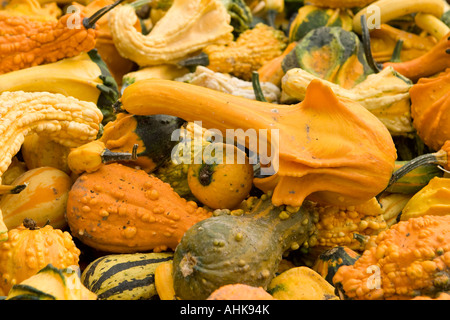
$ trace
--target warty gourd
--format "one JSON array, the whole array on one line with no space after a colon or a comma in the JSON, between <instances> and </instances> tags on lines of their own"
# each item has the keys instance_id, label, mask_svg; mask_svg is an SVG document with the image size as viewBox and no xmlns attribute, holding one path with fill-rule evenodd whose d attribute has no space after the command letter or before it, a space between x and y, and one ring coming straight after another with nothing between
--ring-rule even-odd
<instances>
[{"instance_id":1,"label":"warty gourd","mask_svg":"<svg viewBox=\"0 0 450 320\"><path fill-rule=\"evenodd\" d=\"M13 156L18 153L27 135L34 132L38 134L47 136L56 142L68 147L76 147L96 138L103 116L101 112L94 103L82 101L71 97L66 97L60 94L53 94L45 92L29 92L17 91L15 92L3 92L0 96L0 144L3 148L0 158L0 177L8 168L12 161ZM2 241L8 229L0 218L0 236Z\"/></svg>"}]
</instances>

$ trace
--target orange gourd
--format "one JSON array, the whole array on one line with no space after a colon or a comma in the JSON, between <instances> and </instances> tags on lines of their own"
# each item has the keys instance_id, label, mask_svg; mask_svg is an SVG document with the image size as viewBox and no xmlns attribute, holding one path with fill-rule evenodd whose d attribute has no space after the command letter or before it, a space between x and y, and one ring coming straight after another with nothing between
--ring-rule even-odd
<instances>
[{"instance_id":1,"label":"orange gourd","mask_svg":"<svg viewBox=\"0 0 450 320\"><path fill-rule=\"evenodd\" d=\"M397 299L411 299L417 296L424 296L435 297L448 290L450 262L450 253L448 245L448 237L450 233L450 215L443 216L427 215L399 222L377 236L371 246L365 250L359 259L352 265L340 267L333 278L333 282L339 293L341 298L370 300Z\"/></svg>"},{"instance_id":2,"label":"orange gourd","mask_svg":"<svg viewBox=\"0 0 450 320\"><path fill-rule=\"evenodd\" d=\"M447 68L450 68L450 32L443 37L428 51L424 54L412 60L401 62L387 62L383 64L383 68L391 66L399 73L413 81L417 81L419 78L432 76L443 71Z\"/></svg>"},{"instance_id":3,"label":"orange gourd","mask_svg":"<svg viewBox=\"0 0 450 320\"><path fill-rule=\"evenodd\" d=\"M237 283L235 284L231 284L225 285L217 289L211 293L207 300L275 300L270 294L261 287L254 287L249 285Z\"/></svg>"},{"instance_id":4,"label":"orange gourd","mask_svg":"<svg viewBox=\"0 0 450 320\"><path fill-rule=\"evenodd\" d=\"M436 151L440 149L444 144L446 140L450 140L450 120L447 115L450 111L450 66L446 70L435 77L423 78L419 79L417 83L412 86L410 90L411 106L411 114L413 121L413 125L417 131L417 133L427 146ZM450 55L447 54L447 59L450 60Z\"/></svg>"},{"instance_id":5,"label":"orange gourd","mask_svg":"<svg viewBox=\"0 0 450 320\"><path fill-rule=\"evenodd\" d=\"M21 16L11 17L6 13L0 14L0 74L22 69L38 65L55 62L62 59L73 57L83 52L88 52L95 47L97 35L95 24L99 18L123 0L117 0L119 1L107 7L101 9L90 17L69 13L64 15L56 21L39 21L29 16Z\"/></svg>"},{"instance_id":6,"label":"orange gourd","mask_svg":"<svg viewBox=\"0 0 450 320\"><path fill-rule=\"evenodd\" d=\"M47 225L41 228L37 227L34 221L30 219L25 219L22 225L8 231L8 240L0 243L0 294L7 295L12 286L19 283L35 274L40 270L49 264L61 269L73 266L78 267L80 252L73 241L72 236L66 231L60 229L56 229L49 225Z\"/></svg>"},{"instance_id":7,"label":"orange gourd","mask_svg":"<svg viewBox=\"0 0 450 320\"><path fill-rule=\"evenodd\" d=\"M271 176L254 179L255 186L266 192L273 190L273 203L300 206L306 197L316 201L343 206L364 203L372 198L385 188L395 167L396 151L390 134L384 125L372 114L359 104L349 99L338 98L329 87L318 80L312 81L307 88L305 100L295 105L272 104L267 102L255 101L206 88L169 80L150 80L137 81L125 89L121 100L122 108L130 113L143 115L164 113L174 115L189 121L202 121L202 127L218 129L225 135L227 129L254 130L259 139L265 139L274 155L272 165L276 173ZM250 150L261 154L261 150Z\"/></svg>"},{"instance_id":8,"label":"orange gourd","mask_svg":"<svg viewBox=\"0 0 450 320\"><path fill-rule=\"evenodd\" d=\"M90 173L85 173L76 180L69 193L66 216L70 229L73 235L88 246L105 252L122 253L143 252L152 250L158 252L175 248L186 230L197 222L212 216L210 212L193 202L189 202L179 196L168 184L153 176L148 175L143 169L136 169L116 163L102 165L97 171Z\"/></svg>"},{"instance_id":9,"label":"orange gourd","mask_svg":"<svg viewBox=\"0 0 450 320\"><path fill-rule=\"evenodd\" d=\"M202 163L195 164L190 164L187 176L189 188L194 196L205 205L213 209L235 209L249 194L252 187L253 173L253 167L245 153L233 145L228 146L233 150L232 154L227 158L228 153L226 144L219 143L210 145L214 146L215 150L223 150L222 160L210 164L205 153ZM239 162L241 157L245 161ZM215 157L219 156L216 153Z\"/></svg>"}]
</instances>

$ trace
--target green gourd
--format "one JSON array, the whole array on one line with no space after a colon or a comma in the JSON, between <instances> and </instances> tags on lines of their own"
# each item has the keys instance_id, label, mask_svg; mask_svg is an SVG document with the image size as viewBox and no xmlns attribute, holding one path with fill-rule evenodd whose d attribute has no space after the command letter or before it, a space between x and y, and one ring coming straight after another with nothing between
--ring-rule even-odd
<instances>
[{"instance_id":1,"label":"green gourd","mask_svg":"<svg viewBox=\"0 0 450 320\"><path fill-rule=\"evenodd\" d=\"M224 285L235 283L247 284L252 286L266 288L274 277L283 255L286 251L299 248L306 243L315 230L314 221L318 221L312 203L306 202L299 208L287 206L273 206L269 192L258 198L251 197L243 202L242 208L226 213L217 215L199 222L186 231L174 253L173 266L174 289L176 296L183 300L200 300L205 299L215 290Z\"/></svg>"}]
</instances>

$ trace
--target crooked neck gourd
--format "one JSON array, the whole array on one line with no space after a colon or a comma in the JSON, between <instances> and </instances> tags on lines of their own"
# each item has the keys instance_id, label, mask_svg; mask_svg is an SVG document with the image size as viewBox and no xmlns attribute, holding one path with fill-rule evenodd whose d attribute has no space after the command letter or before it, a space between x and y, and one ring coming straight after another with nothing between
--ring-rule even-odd
<instances>
[{"instance_id":1,"label":"crooked neck gourd","mask_svg":"<svg viewBox=\"0 0 450 320\"><path fill-rule=\"evenodd\" d=\"M187 121L202 121L202 127L220 130L225 136L228 129L234 130L241 129L245 132L255 132L260 142L265 140L270 149L275 151L272 164L276 173L271 176L254 179L255 185L264 192L273 191L273 204L300 206L307 197L314 201L335 205L344 206L359 204L368 201L385 188L395 167L396 151L391 135L387 129L376 116L359 104L349 99L338 98L331 89L318 80L314 80L308 85L304 101L294 105L286 105L250 100L206 88L170 80L154 80L150 79L136 82L125 89L120 101L121 108L132 114L148 115L153 114L167 114L179 117ZM250 150L257 153L268 150Z\"/></svg>"}]
</instances>

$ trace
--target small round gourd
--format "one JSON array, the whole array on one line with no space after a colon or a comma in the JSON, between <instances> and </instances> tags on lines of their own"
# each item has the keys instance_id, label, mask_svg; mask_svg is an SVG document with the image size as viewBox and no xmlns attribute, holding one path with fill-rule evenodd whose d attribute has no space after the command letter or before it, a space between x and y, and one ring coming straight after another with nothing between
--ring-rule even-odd
<instances>
[{"instance_id":1,"label":"small round gourd","mask_svg":"<svg viewBox=\"0 0 450 320\"><path fill-rule=\"evenodd\" d=\"M216 145L215 150L223 150L222 162L218 161L214 163L208 164L204 151L203 163L195 163L190 165L188 171L188 184L194 196L205 205L213 209L234 209L248 196L253 184L253 167L245 153L232 145L233 154L231 154L233 161L227 160L227 149L225 144L220 143L210 145ZM245 161L238 162L241 156Z\"/></svg>"},{"instance_id":2,"label":"small round gourd","mask_svg":"<svg viewBox=\"0 0 450 320\"><path fill-rule=\"evenodd\" d=\"M80 252L73 241L72 237L68 232L64 232L60 229L56 229L49 225L39 228L32 219L25 219L22 225L8 231L8 240L0 243L0 295L7 295L12 286L21 282L37 273L41 269L50 264L57 268L63 269L71 266L78 267Z\"/></svg>"}]
</instances>

